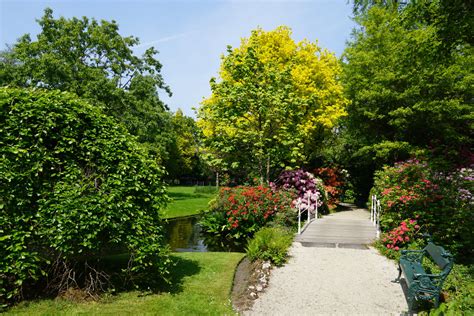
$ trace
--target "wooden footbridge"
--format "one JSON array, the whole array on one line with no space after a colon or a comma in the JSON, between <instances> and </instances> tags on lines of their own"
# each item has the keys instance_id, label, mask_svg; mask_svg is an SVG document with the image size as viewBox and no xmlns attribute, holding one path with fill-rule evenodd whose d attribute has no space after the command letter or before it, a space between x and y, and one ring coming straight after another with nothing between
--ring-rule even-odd
<instances>
[{"instance_id":1,"label":"wooden footbridge","mask_svg":"<svg viewBox=\"0 0 474 316\"><path fill-rule=\"evenodd\" d=\"M365 209L359 208L351 204L341 204L343 210L338 212L315 219L307 224L300 234L296 237L295 241L300 242L303 246L312 247L328 247L351 248L366 248L366 245L371 244L377 237L377 225L373 214Z\"/></svg>"}]
</instances>

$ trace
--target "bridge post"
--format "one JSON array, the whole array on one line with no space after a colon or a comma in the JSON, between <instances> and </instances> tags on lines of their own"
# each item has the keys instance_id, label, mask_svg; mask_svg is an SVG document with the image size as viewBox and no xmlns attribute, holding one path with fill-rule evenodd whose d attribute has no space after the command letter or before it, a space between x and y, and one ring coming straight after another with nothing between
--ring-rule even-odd
<instances>
[{"instance_id":1,"label":"bridge post","mask_svg":"<svg viewBox=\"0 0 474 316\"><path fill-rule=\"evenodd\" d=\"M377 238L381 237L380 236L380 215L381 207L380 200L377 200L377 205L376 222Z\"/></svg>"},{"instance_id":2,"label":"bridge post","mask_svg":"<svg viewBox=\"0 0 474 316\"><path fill-rule=\"evenodd\" d=\"M298 208L298 233L300 236L301 232L301 206L299 203Z\"/></svg>"},{"instance_id":3,"label":"bridge post","mask_svg":"<svg viewBox=\"0 0 474 316\"><path fill-rule=\"evenodd\" d=\"M310 208L311 198L310 200L311 196L311 193L308 194L307 209L308 216L307 218L308 224L310 221L310 216L311 216L310 212Z\"/></svg>"},{"instance_id":4,"label":"bridge post","mask_svg":"<svg viewBox=\"0 0 474 316\"><path fill-rule=\"evenodd\" d=\"M370 213L370 221L373 223L374 206L374 195L372 195L371 198Z\"/></svg>"},{"instance_id":5,"label":"bridge post","mask_svg":"<svg viewBox=\"0 0 474 316\"><path fill-rule=\"evenodd\" d=\"M316 197L316 203L315 216L315 220L317 220L318 216L318 206L319 198L317 194Z\"/></svg>"}]
</instances>

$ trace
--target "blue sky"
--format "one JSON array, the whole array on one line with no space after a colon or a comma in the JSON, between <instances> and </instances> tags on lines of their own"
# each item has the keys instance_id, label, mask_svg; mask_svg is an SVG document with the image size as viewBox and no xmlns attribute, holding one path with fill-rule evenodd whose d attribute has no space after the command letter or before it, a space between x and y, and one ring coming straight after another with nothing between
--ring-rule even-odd
<instances>
[{"instance_id":1,"label":"blue sky","mask_svg":"<svg viewBox=\"0 0 474 316\"><path fill-rule=\"evenodd\" d=\"M227 45L238 46L242 37L248 37L253 29L259 27L269 31L280 25L286 25L292 28L294 40L299 41L306 38L312 41L318 40L319 45L330 50L340 56L354 26L351 16L351 6L347 0L324 0L300 1L296 0L252 1L183 0L169 1L151 0L123 1L101 0L76 0L48 1L0 0L0 48L4 49L6 44L13 44L22 34L29 33L34 37L40 31L35 19L42 17L45 6L52 8L56 17L89 16L97 19L114 20L118 22L121 34L125 36L133 35L139 37L142 44L134 50L139 54L152 45L160 52L157 57L163 65L162 73L166 83L172 88L173 96L169 98L161 93L162 98L174 112L180 107L188 116L195 116L192 108L197 107L203 98L210 95L209 80L217 75L221 56L225 51Z\"/></svg>"}]
</instances>

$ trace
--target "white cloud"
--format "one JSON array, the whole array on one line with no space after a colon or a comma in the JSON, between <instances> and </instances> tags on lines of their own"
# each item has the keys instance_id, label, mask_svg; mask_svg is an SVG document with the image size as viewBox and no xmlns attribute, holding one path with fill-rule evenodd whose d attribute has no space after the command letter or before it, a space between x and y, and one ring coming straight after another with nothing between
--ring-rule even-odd
<instances>
[{"instance_id":1,"label":"white cloud","mask_svg":"<svg viewBox=\"0 0 474 316\"><path fill-rule=\"evenodd\" d=\"M193 31L189 32L181 33L164 37L161 38L153 41L149 41L144 43L138 44L140 45L135 46L135 48L139 48L149 46L156 44L170 41L185 37L186 37L194 33L196 33L196 31Z\"/></svg>"}]
</instances>

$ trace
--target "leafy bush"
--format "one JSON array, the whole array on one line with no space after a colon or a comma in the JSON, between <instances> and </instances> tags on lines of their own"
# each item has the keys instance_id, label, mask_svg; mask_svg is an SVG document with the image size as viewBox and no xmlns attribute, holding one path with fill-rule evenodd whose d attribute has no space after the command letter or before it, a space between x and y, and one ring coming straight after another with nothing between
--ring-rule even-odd
<instances>
[{"instance_id":1,"label":"leafy bush","mask_svg":"<svg viewBox=\"0 0 474 316\"><path fill-rule=\"evenodd\" d=\"M264 260L268 260L272 262L276 265L282 265L286 260L288 249L291 245L293 238L293 234L289 231L285 229L276 227L267 227L261 229L255 234L254 238L249 241L246 251L248 258L252 261L259 259Z\"/></svg>"},{"instance_id":2,"label":"leafy bush","mask_svg":"<svg viewBox=\"0 0 474 316\"><path fill-rule=\"evenodd\" d=\"M463 265L455 264L451 272L448 276L444 285L443 289L446 290L447 295L445 295L446 301L437 308L430 311L429 315L437 316L448 315L470 315L474 310L474 265ZM420 315L424 315L422 312Z\"/></svg>"},{"instance_id":3,"label":"leafy bush","mask_svg":"<svg viewBox=\"0 0 474 316\"><path fill-rule=\"evenodd\" d=\"M382 209L381 216L381 227L384 232L396 227L404 218L414 218L419 215L418 224L433 236L434 241L448 248L453 254L457 255L457 259L472 257L474 240L473 236L474 226L472 219L472 208L474 204L474 199L472 194L474 177L474 169L464 168L449 172L438 172L434 170L425 162L414 159L396 164L392 167L387 167L376 173L374 187L371 194L377 194L381 200Z\"/></svg>"},{"instance_id":4,"label":"leafy bush","mask_svg":"<svg viewBox=\"0 0 474 316\"><path fill-rule=\"evenodd\" d=\"M279 190L275 191L266 186L246 187L240 187L231 188L225 187L221 189L218 197L211 207L211 211L205 214L201 220L201 224L204 232L222 239L229 239L245 242L246 238L251 237L261 228L274 219L277 212L290 212L291 204L293 197L293 193Z\"/></svg>"},{"instance_id":5,"label":"leafy bush","mask_svg":"<svg viewBox=\"0 0 474 316\"><path fill-rule=\"evenodd\" d=\"M294 201L294 205L299 205L304 209L308 208L311 213L315 212L317 206L319 212L323 213L327 212L327 207L321 207L326 204L327 199L322 180L316 177L312 174L300 169L298 170L287 170L282 172L275 183L270 185L278 188L282 188L286 190L296 190L297 194L297 197Z\"/></svg>"},{"instance_id":6,"label":"leafy bush","mask_svg":"<svg viewBox=\"0 0 474 316\"><path fill-rule=\"evenodd\" d=\"M131 255L128 270L135 278L150 272L166 277L169 263L168 250L165 246L159 211L167 199L160 177L164 172L155 162L143 155L132 137L121 127L94 107L72 95L65 92L0 88L0 191L0 305L30 294L34 285L34 293L38 292L38 281L48 274L49 291L63 291L71 286L85 288L92 292L107 287L108 277L100 266L98 258L114 250L127 252Z\"/></svg>"},{"instance_id":7,"label":"leafy bush","mask_svg":"<svg viewBox=\"0 0 474 316\"><path fill-rule=\"evenodd\" d=\"M266 224L266 226L271 227L281 227L286 228L290 230L296 231L298 227L298 219L296 210L293 208L288 207L286 208L280 209L274 216L272 220Z\"/></svg>"}]
</instances>

